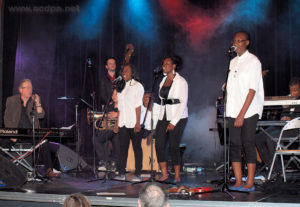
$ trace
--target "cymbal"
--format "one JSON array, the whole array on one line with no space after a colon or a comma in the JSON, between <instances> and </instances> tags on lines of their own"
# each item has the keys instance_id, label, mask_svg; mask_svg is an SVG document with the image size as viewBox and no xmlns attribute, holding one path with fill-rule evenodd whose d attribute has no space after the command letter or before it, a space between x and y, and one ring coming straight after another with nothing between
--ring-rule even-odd
<instances>
[{"instance_id":1,"label":"cymbal","mask_svg":"<svg viewBox=\"0 0 300 207\"><path fill-rule=\"evenodd\" d=\"M76 97L68 97L64 96L62 97L58 97L57 100L61 100L72 101L78 101L82 102L88 106L88 107L93 108L93 106L85 101L84 99L78 97L74 98Z\"/></svg>"},{"instance_id":2,"label":"cymbal","mask_svg":"<svg viewBox=\"0 0 300 207\"><path fill-rule=\"evenodd\" d=\"M68 97L64 96L63 97L59 97L56 99L61 100L81 100L81 98Z\"/></svg>"}]
</instances>

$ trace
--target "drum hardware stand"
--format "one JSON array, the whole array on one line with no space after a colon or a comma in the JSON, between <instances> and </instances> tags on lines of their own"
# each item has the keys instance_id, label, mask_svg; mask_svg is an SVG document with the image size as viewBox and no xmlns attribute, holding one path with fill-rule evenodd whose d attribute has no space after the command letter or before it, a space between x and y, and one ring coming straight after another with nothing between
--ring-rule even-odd
<instances>
[{"instance_id":1,"label":"drum hardware stand","mask_svg":"<svg viewBox=\"0 0 300 207\"><path fill-rule=\"evenodd\" d=\"M132 183L132 185L144 183L149 182L157 182L167 184L176 184L172 182L162 181L160 181L155 179L156 172L153 169L153 135L152 133L154 129L153 128L153 122L154 96L154 90L158 77L160 71L161 70L157 69L155 70L154 71L154 80L152 85L151 94L149 98L149 102L146 110L144 119L141 127L142 129L143 130L145 126L145 122L148 114L149 108L152 107L151 112L151 134L150 138L151 140L150 144L151 154L150 162L151 166L150 174L150 178L146 180Z\"/></svg>"},{"instance_id":2,"label":"drum hardware stand","mask_svg":"<svg viewBox=\"0 0 300 207\"><path fill-rule=\"evenodd\" d=\"M93 114L92 125L92 134L93 150L93 171L95 178L98 178L96 170L96 157L95 159L96 155L95 142L95 127L94 125L95 117ZM95 111L95 94L94 90L91 94L91 96L93 100L93 105L92 110Z\"/></svg>"}]
</instances>

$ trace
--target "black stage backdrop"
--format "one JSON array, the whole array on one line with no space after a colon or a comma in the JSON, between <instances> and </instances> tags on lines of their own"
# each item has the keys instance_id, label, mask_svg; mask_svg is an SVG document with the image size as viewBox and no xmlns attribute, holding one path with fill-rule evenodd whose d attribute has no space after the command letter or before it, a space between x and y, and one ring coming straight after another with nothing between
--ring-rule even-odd
<instances>
[{"instance_id":1,"label":"black stage backdrop","mask_svg":"<svg viewBox=\"0 0 300 207\"><path fill-rule=\"evenodd\" d=\"M150 15L148 20L155 19L156 25L144 30L139 28L146 25L149 21L134 25L141 19L124 12L125 3L135 2L131 0L122 1L114 0L109 1L45 0L10 0L5 2L4 15L4 34L2 84L2 114L5 107L6 98L16 93L19 81L25 78L30 78L34 86L34 92L41 96L43 106L47 114L42 123L42 127L57 127L68 126L75 123L75 101L65 101L56 99L60 97L81 97L91 104L92 76L96 81L96 89L100 79L105 74L104 61L109 56L117 57L119 69L124 57L124 51L126 43L134 43L135 51L132 62L136 67L141 80L145 86L145 90L150 90L153 79L153 70L160 65L164 56L171 54L180 55L183 59L183 68L179 73L186 78L189 84L189 110L190 118L184 134L183 142L187 145L185 160L202 162L209 161L218 162L222 154L222 148L217 134L209 129L215 127L216 112L215 105L216 98L221 94L221 87L225 80L229 59L227 52L234 33L239 30L248 30L251 36L251 45L249 50L260 58L264 69L268 69L269 73L265 78L265 95L270 96L288 94L288 82L292 76L300 76L300 71L299 67L300 59L299 1L256 1L220 0L202 1L188 0L184 1L174 0L173 2L182 2L183 7L179 17L172 13L173 6L172 1L135 1L146 2L141 8L150 7L152 14L147 9L141 13ZM85 115L86 107L82 102L80 106L81 117L83 153L88 154L92 148L90 136L86 130ZM207 28L196 28L201 32L194 34L188 23L198 18L202 19ZM87 58L92 59L92 67L87 67ZM240 3L241 10L234 10L233 6ZM100 10L92 11L104 2ZM95 23L94 15L98 15L98 22ZM245 17L245 11L251 14ZM193 13L191 20L187 17ZM183 15L186 6L188 11ZM213 20L220 19L219 23Z\"/></svg>"}]
</instances>

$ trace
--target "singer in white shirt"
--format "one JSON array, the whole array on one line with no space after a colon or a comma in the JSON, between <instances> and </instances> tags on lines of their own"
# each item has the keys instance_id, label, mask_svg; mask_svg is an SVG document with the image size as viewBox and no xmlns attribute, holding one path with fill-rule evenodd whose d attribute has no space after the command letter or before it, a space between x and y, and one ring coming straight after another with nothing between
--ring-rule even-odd
<instances>
[{"instance_id":1,"label":"singer in white shirt","mask_svg":"<svg viewBox=\"0 0 300 207\"><path fill-rule=\"evenodd\" d=\"M143 157L141 145L141 138L140 134L141 128L140 124L141 116L141 112L142 100L144 92L144 89L141 83L135 80L136 76L135 70L133 65L129 64L125 64L122 71L122 79L126 82L125 86L123 90L117 94L118 98L118 110L119 116L117 122L118 129L113 130L116 132L119 131L120 147L120 176L117 177L124 180L126 171L125 169L127 160L129 144L131 138L135 157L135 175L139 178L142 168L142 157Z\"/></svg>"},{"instance_id":2,"label":"singer in white shirt","mask_svg":"<svg viewBox=\"0 0 300 207\"><path fill-rule=\"evenodd\" d=\"M255 191L254 182L256 163L255 137L257 121L262 115L264 99L264 92L263 85L261 64L258 58L254 55L248 52L247 48L250 42L248 33L242 31L235 34L233 41L233 45L236 49L237 56L231 60L227 84L227 93L226 116L228 118L228 122L230 150L230 156L234 173L237 182L229 189L249 192ZM243 185L242 180L241 159L242 147L244 147L248 171L247 182Z\"/></svg>"},{"instance_id":3,"label":"singer in white shirt","mask_svg":"<svg viewBox=\"0 0 300 207\"><path fill-rule=\"evenodd\" d=\"M171 56L164 59L163 64L163 72L165 76L160 84L159 94L161 101L161 106L159 118L156 129L156 151L157 157L162 174L161 178L158 180L163 181L168 179L167 166L167 161L165 156L166 148L166 142L169 138L170 151L173 165L174 165L175 174L174 178L175 178L174 182L179 183L181 182L180 175L180 167L181 161L180 150L179 145L187 122L188 112L187 104L188 100L188 85L185 79L176 72L174 71L181 66L181 58L177 56Z\"/></svg>"}]
</instances>

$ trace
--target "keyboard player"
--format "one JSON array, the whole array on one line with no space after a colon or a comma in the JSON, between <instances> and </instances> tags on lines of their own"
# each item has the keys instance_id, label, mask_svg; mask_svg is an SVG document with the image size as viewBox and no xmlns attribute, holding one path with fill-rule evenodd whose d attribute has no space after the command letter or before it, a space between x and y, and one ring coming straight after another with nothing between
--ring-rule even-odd
<instances>
[{"instance_id":1,"label":"keyboard player","mask_svg":"<svg viewBox=\"0 0 300 207\"><path fill-rule=\"evenodd\" d=\"M257 135L256 133L255 142L256 146L259 153L264 164L269 165L272 161L276 146L276 143L269 138L265 133L261 132L260 131ZM300 105L291 105L287 106L283 106L283 110L281 114L281 120L287 121L293 119L297 117L300 117ZM297 98L295 99L300 99L300 77L295 77L290 80L289 86L290 96ZM265 131L274 137L278 137L280 133L282 127L279 127L271 126L267 128L266 127ZM274 176L280 172L280 167L279 162L275 162L275 170ZM290 129L289 134L285 134L285 136L295 136L295 131L291 130Z\"/></svg>"},{"instance_id":2,"label":"keyboard player","mask_svg":"<svg viewBox=\"0 0 300 207\"><path fill-rule=\"evenodd\" d=\"M20 94L18 94L7 98L6 103L6 107L4 116L4 120L5 128L32 128L32 111L34 111L35 119L35 127L40 128L39 120L45 117L45 113L41 104L40 98L38 94L33 94L32 83L30 79L25 79L20 82L18 89ZM38 151L40 154L40 158L38 161L45 165L46 173L46 177L52 178L57 176L58 174L53 172L53 166L51 158L50 149L49 151L48 141L40 147ZM14 145L18 142L21 142L22 140L14 138L9 139L11 140L2 140L1 145L5 147L10 147Z\"/></svg>"}]
</instances>

